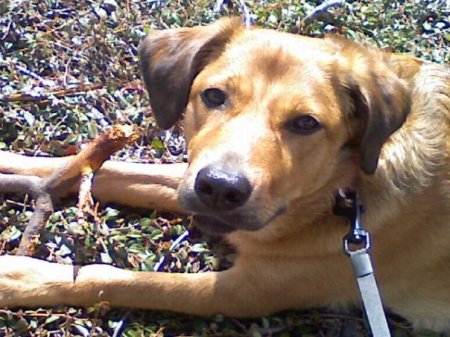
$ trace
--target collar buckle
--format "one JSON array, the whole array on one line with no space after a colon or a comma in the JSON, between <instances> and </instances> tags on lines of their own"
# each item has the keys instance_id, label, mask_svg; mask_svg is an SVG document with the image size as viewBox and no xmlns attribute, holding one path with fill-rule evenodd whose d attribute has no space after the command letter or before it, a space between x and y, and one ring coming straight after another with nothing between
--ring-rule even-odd
<instances>
[{"instance_id":1,"label":"collar buckle","mask_svg":"<svg viewBox=\"0 0 450 337\"><path fill-rule=\"evenodd\" d=\"M344 250L347 255L349 255L354 252L360 250L368 251L370 248L370 236L368 232L363 229L362 222L362 213L365 211L357 193L353 191L347 191L340 188L337 192L335 204L333 210L334 214L336 215L345 217L350 223L350 231L345 235L343 240Z\"/></svg>"}]
</instances>

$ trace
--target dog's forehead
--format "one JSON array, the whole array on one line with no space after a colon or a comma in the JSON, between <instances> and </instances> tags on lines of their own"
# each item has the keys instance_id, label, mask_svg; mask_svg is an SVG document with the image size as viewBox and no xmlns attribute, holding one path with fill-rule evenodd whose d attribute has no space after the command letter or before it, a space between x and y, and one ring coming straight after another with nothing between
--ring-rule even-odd
<instances>
[{"instance_id":1,"label":"dog's forehead","mask_svg":"<svg viewBox=\"0 0 450 337\"><path fill-rule=\"evenodd\" d=\"M314 68L320 64L320 69L327 69L326 64L332 63L336 60L335 51L326 40L263 29L252 29L245 30L240 34L228 45L223 57L229 60L227 64L256 70L260 72L268 71L272 72L276 72L280 75L285 72L292 71L294 67L305 68L310 67Z\"/></svg>"},{"instance_id":2,"label":"dog's forehead","mask_svg":"<svg viewBox=\"0 0 450 337\"><path fill-rule=\"evenodd\" d=\"M232 41L227 45L224 51L199 77L196 88L202 90L204 85L232 88L236 91L253 98L262 97L267 101L274 97L280 97L284 99L298 98L303 101L302 97L322 96L322 100L326 100L326 96L331 93L329 89L337 69L336 65L337 59L335 50L324 39L314 38L262 29L248 29L234 37ZM290 101L291 105L296 103Z\"/></svg>"}]
</instances>

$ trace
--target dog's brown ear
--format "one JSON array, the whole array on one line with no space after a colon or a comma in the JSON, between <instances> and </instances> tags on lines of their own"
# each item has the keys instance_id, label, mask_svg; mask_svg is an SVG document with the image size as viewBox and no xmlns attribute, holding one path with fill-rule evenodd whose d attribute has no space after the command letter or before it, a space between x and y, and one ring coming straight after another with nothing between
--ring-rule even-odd
<instances>
[{"instance_id":1,"label":"dog's brown ear","mask_svg":"<svg viewBox=\"0 0 450 337\"><path fill-rule=\"evenodd\" d=\"M373 175L377 167L379 158L383 145L388 139L404 122L410 110L410 99L409 92L404 82L386 68L384 73L378 73L370 71L362 77L358 76L355 77L351 76L347 78L349 88L354 107L354 115L358 118L362 118L362 129L360 135L360 165L364 173Z\"/></svg>"},{"instance_id":2,"label":"dog's brown ear","mask_svg":"<svg viewBox=\"0 0 450 337\"><path fill-rule=\"evenodd\" d=\"M211 25L203 27L183 28L151 32L141 43L139 51L140 65L146 87L149 93L153 114L159 126L166 129L174 125L184 111L188 101L191 86L194 79L203 68L224 50L225 46L236 32L242 29L240 18L222 19Z\"/></svg>"},{"instance_id":3,"label":"dog's brown ear","mask_svg":"<svg viewBox=\"0 0 450 337\"><path fill-rule=\"evenodd\" d=\"M343 76L344 86L349 94L352 107L351 112L352 118L356 118L358 126L357 137L356 141L360 147L359 159L361 168L365 174L374 174L383 145L388 139L404 122L410 110L411 99L409 90L405 81L401 79L386 65L385 54L377 50L364 47L356 43L340 38L327 39L338 49L338 54L341 66L338 76Z\"/></svg>"},{"instance_id":4,"label":"dog's brown ear","mask_svg":"<svg viewBox=\"0 0 450 337\"><path fill-rule=\"evenodd\" d=\"M361 169L367 174L374 174L377 167L379 158L384 144L395 131L402 126L410 110L411 101L410 92L406 82L397 76L392 68L389 54L374 48L367 47L342 37L332 35L325 38L326 43L334 50L338 66L337 76L344 85L345 90L349 93L351 105L350 118L356 119L356 137L354 141L358 144L360 149L359 160Z\"/></svg>"}]
</instances>

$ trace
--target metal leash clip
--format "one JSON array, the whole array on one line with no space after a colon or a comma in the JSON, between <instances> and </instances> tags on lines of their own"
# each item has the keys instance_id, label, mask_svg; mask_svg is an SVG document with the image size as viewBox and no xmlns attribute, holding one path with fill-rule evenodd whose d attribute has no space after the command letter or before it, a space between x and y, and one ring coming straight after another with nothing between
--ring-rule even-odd
<instances>
[{"instance_id":1,"label":"metal leash clip","mask_svg":"<svg viewBox=\"0 0 450 337\"><path fill-rule=\"evenodd\" d=\"M346 217L350 223L350 231L343 237L343 247L344 251L351 259L353 269L357 278L358 285L371 330L374 337L391 337L379 292L376 282L370 256L368 252L370 248L370 237L369 233L365 231L362 225L362 214L364 210L357 193L352 191L348 192L339 189L336 199L336 202L333 210L336 215Z\"/></svg>"},{"instance_id":2,"label":"metal leash clip","mask_svg":"<svg viewBox=\"0 0 450 337\"><path fill-rule=\"evenodd\" d=\"M369 233L366 232L362 226L362 218L361 216L364 211L363 205L360 202L357 193L352 191L346 192L342 190L338 190L338 194L336 198L336 202L333 210L335 215L346 217L350 223L350 231L345 235L343 240L345 253L349 255L355 250L350 247L353 245L360 247L367 251L370 249L370 238Z\"/></svg>"}]
</instances>

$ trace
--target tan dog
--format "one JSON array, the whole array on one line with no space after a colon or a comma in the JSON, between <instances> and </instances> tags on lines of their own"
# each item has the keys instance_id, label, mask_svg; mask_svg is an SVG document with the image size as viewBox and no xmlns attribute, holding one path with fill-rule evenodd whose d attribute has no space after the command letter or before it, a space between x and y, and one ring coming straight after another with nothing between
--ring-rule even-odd
<instances>
[{"instance_id":1,"label":"tan dog","mask_svg":"<svg viewBox=\"0 0 450 337\"><path fill-rule=\"evenodd\" d=\"M259 316L285 309L344 305L359 302L359 295L349 260L342 252L341 241L348 229L343 218L333 215L332 208L336 191L341 188L358 190L367 209L363 220L374 241L373 256L378 280L385 305L409 319L417 326L444 331L450 330L450 173L449 167L450 73L449 67L429 63L410 57L394 55L338 38L316 39L260 29L244 29L238 20L226 19L207 27L153 32L141 45L142 69L156 119L163 128L171 127L185 111L184 121L190 164L182 178L183 165L174 174L158 172L148 183L133 177L133 170L107 163L98 175L96 194L99 198L137 205L160 205L168 199L174 208L177 184L180 205L193 214L198 225L212 232L224 233L239 253L234 266L227 271L195 274L175 274L126 271L104 265L84 266L75 274L72 266L60 265L24 257L5 256L0 258L0 306L90 305L106 300L113 306L159 309L202 315L218 313L241 317ZM46 175L51 161L26 167L29 173ZM111 187L123 188L114 196L105 192Z\"/></svg>"}]
</instances>

